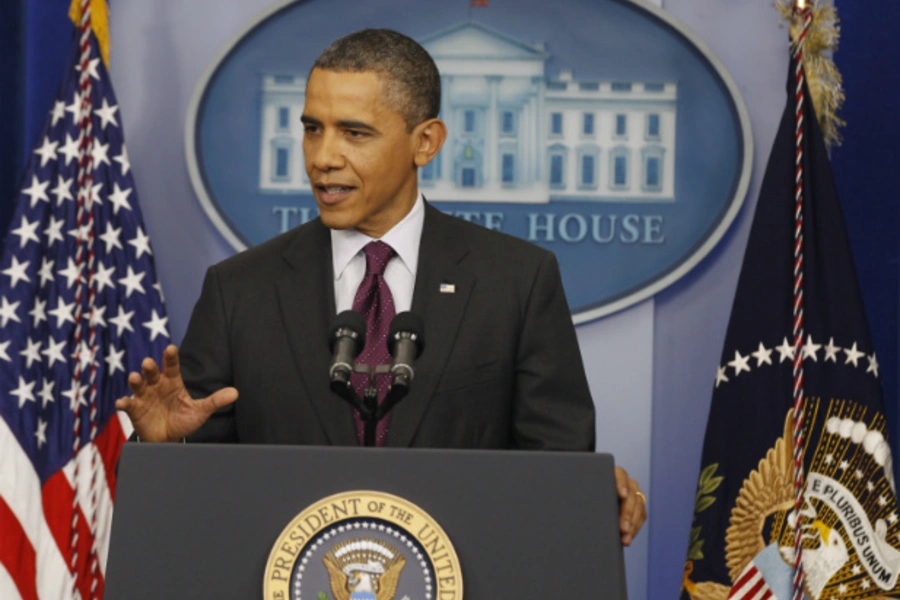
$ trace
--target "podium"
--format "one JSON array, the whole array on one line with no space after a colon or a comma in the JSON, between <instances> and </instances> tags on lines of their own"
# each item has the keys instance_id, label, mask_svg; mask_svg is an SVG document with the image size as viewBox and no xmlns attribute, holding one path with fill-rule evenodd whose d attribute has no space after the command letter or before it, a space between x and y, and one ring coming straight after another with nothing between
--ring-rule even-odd
<instances>
[{"instance_id":1,"label":"podium","mask_svg":"<svg viewBox=\"0 0 900 600\"><path fill-rule=\"evenodd\" d=\"M624 563L618 530L618 506L611 455L537 452L184 444L128 444L124 447L118 470L118 486L106 580L106 598L137 600L216 598L263 599L263 581L271 574L266 561L283 532L304 509L332 495L361 490L395 495L422 509L443 529L456 551L464 585L460 594L430 592L432 600L502 600L566 598L626 599ZM305 591L300 599L318 600L317 592Z\"/></svg>"}]
</instances>

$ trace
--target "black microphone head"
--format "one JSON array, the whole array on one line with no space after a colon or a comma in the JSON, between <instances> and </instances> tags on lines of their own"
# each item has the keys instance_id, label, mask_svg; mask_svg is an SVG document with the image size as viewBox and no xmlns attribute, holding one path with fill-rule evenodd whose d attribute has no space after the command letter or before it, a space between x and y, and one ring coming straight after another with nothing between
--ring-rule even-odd
<instances>
[{"instance_id":1,"label":"black microphone head","mask_svg":"<svg viewBox=\"0 0 900 600\"><path fill-rule=\"evenodd\" d=\"M335 350L335 344L339 338L347 336L349 331L350 335L357 338L357 355L365 347L366 337L366 323L364 317L356 311L350 310L345 310L336 316L331 327L328 340L329 346L329 351L333 354Z\"/></svg>"},{"instance_id":2,"label":"black microphone head","mask_svg":"<svg viewBox=\"0 0 900 600\"><path fill-rule=\"evenodd\" d=\"M391 355L395 355L395 345L399 335L412 340L416 346L416 359L420 355L424 349L425 342L424 335L424 324L421 317L409 311L405 311L396 315L393 319L389 328L388 343L388 348Z\"/></svg>"}]
</instances>

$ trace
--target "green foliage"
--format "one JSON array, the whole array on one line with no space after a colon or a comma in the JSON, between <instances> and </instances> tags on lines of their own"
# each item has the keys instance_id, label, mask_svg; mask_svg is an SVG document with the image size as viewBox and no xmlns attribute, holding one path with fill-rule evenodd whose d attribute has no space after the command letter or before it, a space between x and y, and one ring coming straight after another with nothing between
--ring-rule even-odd
<instances>
[{"instance_id":1,"label":"green foliage","mask_svg":"<svg viewBox=\"0 0 900 600\"><path fill-rule=\"evenodd\" d=\"M694 521L696 518L697 514L707 509L714 504L716 500L715 494L725 477L715 475L718 468L718 463L713 463L702 469L699 479L697 491L695 497L695 506ZM704 540L700 538L701 530L701 526L692 527L689 544L688 560L700 560L704 558L702 550Z\"/></svg>"},{"instance_id":2,"label":"green foliage","mask_svg":"<svg viewBox=\"0 0 900 600\"><path fill-rule=\"evenodd\" d=\"M317 595L316 600L330 600L327 594L323 591L319 591Z\"/></svg>"}]
</instances>

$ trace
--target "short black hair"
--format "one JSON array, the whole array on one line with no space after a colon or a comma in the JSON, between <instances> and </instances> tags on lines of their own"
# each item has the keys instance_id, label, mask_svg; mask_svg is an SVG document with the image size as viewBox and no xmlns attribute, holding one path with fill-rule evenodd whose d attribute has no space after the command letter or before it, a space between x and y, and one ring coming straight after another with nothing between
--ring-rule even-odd
<instances>
[{"instance_id":1,"label":"short black hair","mask_svg":"<svg viewBox=\"0 0 900 600\"><path fill-rule=\"evenodd\" d=\"M438 117L440 111L441 95L440 75L433 59L419 43L404 34L388 29L365 29L347 35L333 42L316 60L313 68L341 72L374 72L381 76L387 101L405 120L409 130L425 120Z\"/></svg>"}]
</instances>

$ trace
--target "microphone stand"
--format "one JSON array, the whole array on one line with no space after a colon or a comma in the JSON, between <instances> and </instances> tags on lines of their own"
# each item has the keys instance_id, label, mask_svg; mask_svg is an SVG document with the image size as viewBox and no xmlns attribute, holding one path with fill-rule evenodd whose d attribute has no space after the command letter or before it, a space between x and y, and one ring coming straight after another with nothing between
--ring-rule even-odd
<instances>
[{"instance_id":1,"label":"microphone stand","mask_svg":"<svg viewBox=\"0 0 900 600\"><path fill-rule=\"evenodd\" d=\"M405 397L409 390L409 385L392 385L380 407L378 403L375 375L390 373L393 365L387 364L376 366L374 370L364 364L357 364L352 367L354 372L366 375L368 380L363 400L358 397L349 379L345 382L338 378L332 379L330 385L331 390L346 401L359 413L364 425L364 446L369 447L375 446L375 440L377 425L388 413L391 409Z\"/></svg>"}]
</instances>

